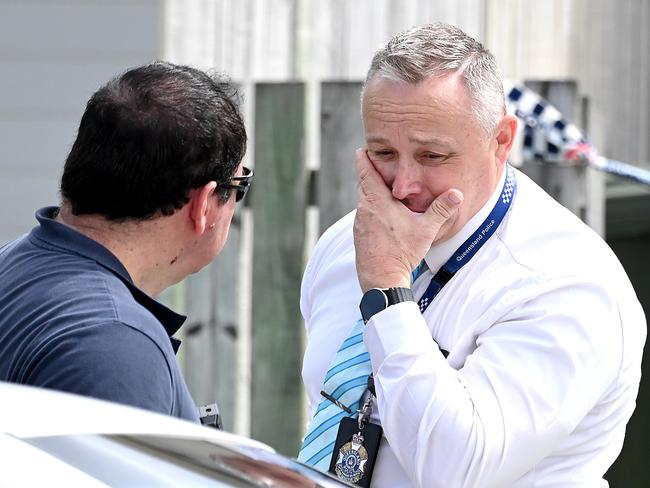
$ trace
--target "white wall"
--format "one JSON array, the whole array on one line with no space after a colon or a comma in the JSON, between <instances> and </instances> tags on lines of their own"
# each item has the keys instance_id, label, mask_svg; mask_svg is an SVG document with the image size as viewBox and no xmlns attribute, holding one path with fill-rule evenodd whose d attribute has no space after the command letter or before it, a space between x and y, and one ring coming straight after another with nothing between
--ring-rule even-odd
<instances>
[{"instance_id":1,"label":"white wall","mask_svg":"<svg viewBox=\"0 0 650 488\"><path fill-rule=\"evenodd\" d=\"M104 82L126 68L158 58L162 52L162 4L160 0L12 0L0 0L0 244L34 227L34 209L58 202L58 181L64 160L74 140L79 121L89 96Z\"/></svg>"},{"instance_id":2,"label":"white wall","mask_svg":"<svg viewBox=\"0 0 650 488\"><path fill-rule=\"evenodd\" d=\"M320 79L363 79L373 52L392 35L417 23L444 20L455 23L473 35L483 38L486 0L231 0L168 0L166 53L171 60L223 70L237 80L286 80L314 76Z\"/></svg>"}]
</instances>

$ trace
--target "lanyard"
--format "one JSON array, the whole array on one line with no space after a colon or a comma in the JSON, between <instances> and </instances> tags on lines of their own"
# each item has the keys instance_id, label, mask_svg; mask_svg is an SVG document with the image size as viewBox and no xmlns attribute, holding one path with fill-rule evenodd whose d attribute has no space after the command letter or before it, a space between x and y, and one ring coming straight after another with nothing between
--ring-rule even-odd
<instances>
[{"instance_id":1,"label":"lanyard","mask_svg":"<svg viewBox=\"0 0 650 488\"><path fill-rule=\"evenodd\" d=\"M429 285L418 302L421 313L423 313L439 292L461 267L467 263L487 240L493 235L509 209L516 192L516 181L514 172L508 164L505 168L507 172L505 184L494 208L478 228L456 251L452 256L433 277ZM375 392L373 375L371 373L368 378L368 385L367 390L374 396ZM444 357L448 356L449 352L440 348ZM414 273L419 273L419 267Z\"/></svg>"},{"instance_id":2,"label":"lanyard","mask_svg":"<svg viewBox=\"0 0 650 488\"><path fill-rule=\"evenodd\" d=\"M484 221L474 232L455 252L433 277L429 285L418 302L421 313L424 313L435 297L460 268L468 262L494 233L505 216L514 198L516 191L516 181L514 173L510 165L506 165L506 180L501 193L493 209Z\"/></svg>"}]
</instances>

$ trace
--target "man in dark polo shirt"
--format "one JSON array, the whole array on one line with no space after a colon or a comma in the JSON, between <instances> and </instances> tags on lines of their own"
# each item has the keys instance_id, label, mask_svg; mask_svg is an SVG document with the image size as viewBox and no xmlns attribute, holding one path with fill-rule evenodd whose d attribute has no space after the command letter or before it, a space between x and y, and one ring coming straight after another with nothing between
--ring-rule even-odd
<instances>
[{"instance_id":1,"label":"man in dark polo shirt","mask_svg":"<svg viewBox=\"0 0 650 488\"><path fill-rule=\"evenodd\" d=\"M61 182L62 206L42 208L35 213L39 224L32 232L0 248L0 379L76 393L132 405L196 421L199 413L190 395L175 357L180 342L172 337L185 319L152 298L210 262L224 245L235 206L250 185L252 173L240 164L246 147L245 127L228 85L200 71L187 67L158 62L129 70L100 88L89 100L75 142L65 164Z\"/></svg>"}]
</instances>

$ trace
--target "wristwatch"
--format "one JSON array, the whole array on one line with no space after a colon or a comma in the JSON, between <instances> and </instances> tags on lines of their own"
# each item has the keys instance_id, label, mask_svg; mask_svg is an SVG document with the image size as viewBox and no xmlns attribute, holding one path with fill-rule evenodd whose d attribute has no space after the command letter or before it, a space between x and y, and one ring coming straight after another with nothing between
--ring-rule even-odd
<instances>
[{"instance_id":1,"label":"wristwatch","mask_svg":"<svg viewBox=\"0 0 650 488\"><path fill-rule=\"evenodd\" d=\"M410 288L388 288L384 289L378 288L372 288L365 292L362 298L359 306L364 324L368 322L372 316L392 305L407 301L415 301L412 292Z\"/></svg>"}]
</instances>

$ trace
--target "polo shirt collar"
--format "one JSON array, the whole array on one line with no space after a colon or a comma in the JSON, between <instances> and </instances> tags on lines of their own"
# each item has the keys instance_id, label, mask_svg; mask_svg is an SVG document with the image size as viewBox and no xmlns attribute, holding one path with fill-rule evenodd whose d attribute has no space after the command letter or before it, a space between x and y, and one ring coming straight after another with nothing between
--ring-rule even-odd
<instances>
[{"instance_id":1,"label":"polo shirt collar","mask_svg":"<svg viewBox=\"0 0 650 488\"><path fill-rule=\"evenodd\" d=\"M180 340L170 337L177 332L186 319L186 316L178 314L151 297L135 285L127 270L115 255L102 245L68 226L54 220L59 208L52 206L39 209L35 215L40 225L32 230L30 237L39 240L43 244L58 248L93 260L119 278L125 283L135 300L153 314L163 326L169 336L175 351L180 347Z\"/></svg>"}]
</instances>

